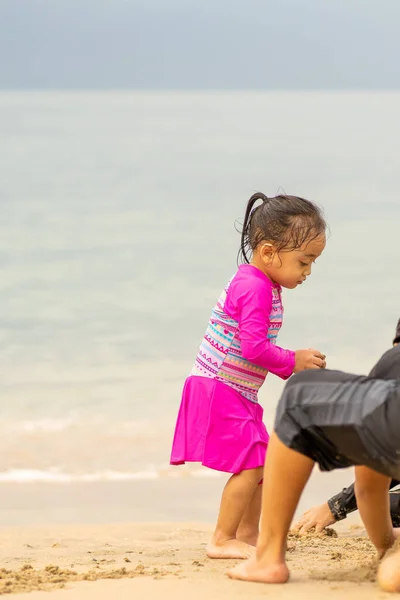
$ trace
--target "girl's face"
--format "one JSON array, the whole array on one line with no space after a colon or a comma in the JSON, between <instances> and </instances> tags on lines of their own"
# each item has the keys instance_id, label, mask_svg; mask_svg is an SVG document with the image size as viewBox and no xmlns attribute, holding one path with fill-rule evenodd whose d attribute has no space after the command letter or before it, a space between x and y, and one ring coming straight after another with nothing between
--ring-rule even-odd
<instances>
[{"instance_id":1,"label":"girl's face","mask_svg":"<svg viewBox=\"0 0 400 600\"><path fill-rule=\"evenodd\" d=\"M302 284L311 274L312 265L324 250L326 243L326 239L324 234L312 240L305 242L301 248L294 250L277 252L273 245L268 243L261 243L254 253L253 260L253 264L259 268L274 282L285 288L293 289Z\"/></svg>"}]
</instances>

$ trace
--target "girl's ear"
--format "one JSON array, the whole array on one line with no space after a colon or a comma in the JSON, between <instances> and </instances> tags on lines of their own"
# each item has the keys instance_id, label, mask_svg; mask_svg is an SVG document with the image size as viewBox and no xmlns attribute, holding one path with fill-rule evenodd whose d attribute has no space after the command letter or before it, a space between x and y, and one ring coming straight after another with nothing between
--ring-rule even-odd
<instances>
[{"instance_id":1,"label":"girl's ear","mask_svg":"<svg viewBox=\"0 0 400 600\"><path fill-rule=\"evenodd\" d=\"M276 250L272 243L265 242L260 245L260 256L262 259L266 264L270 264L271 263L276 252Z\"/></svg>"}]
</instances>

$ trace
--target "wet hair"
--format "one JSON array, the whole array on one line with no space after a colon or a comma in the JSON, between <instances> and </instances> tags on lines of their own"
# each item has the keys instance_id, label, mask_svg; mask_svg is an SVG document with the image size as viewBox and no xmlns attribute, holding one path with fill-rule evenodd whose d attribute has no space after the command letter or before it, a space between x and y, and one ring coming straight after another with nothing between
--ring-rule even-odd
<instances>
[{"instance_id":1,"label":"wet hair","mask_svg":"<svg viewBox=\"0 0 400 600\"><path fill-rule=\"evenodd\" d=\"M245 263L250 263L251 254L262 241L272 242L278 252L295 250L301 248L305 242L310 241L325 233L327 226L321 209L310 201L293 195L278 195L274 197L268 197L259 191L251 196L247 204L241 235L241 243L238 258ZM256 203L261 200L261 204L255 208Z\"/></svg>"}]
</instances>

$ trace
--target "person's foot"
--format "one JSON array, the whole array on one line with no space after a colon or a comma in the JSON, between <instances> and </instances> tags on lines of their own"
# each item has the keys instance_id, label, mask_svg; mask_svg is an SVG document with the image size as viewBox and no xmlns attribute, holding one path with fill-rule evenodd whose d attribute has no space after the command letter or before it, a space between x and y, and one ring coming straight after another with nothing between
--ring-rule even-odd
<instances>
[{"instance_id":1,"label":"person's foot","mask_svg":"<svg viewBox=\"0 0 400 600\"><path fill-rule=\"evenodd\" d=\"M285 563L274 563L266 565L254 557L230 570L227 574L230 578L243 581L275 584L288 582L289 577L289 571Z\"/></svg>"},{"instance_id":2,"label":"person's foot","mask_svg":"<svg viewBox=\"0 0 400 600\"><path fill-rule=\"evenodd\" d=\"M258 530L252 529L242 530L239 526L236 536L237 539L247 544L255 547L257 544L258 537L259 533Z\"/></svg>"},{"instance_id":3,"label":"person's foot","mask_svg":"<svg viewBox=\"0 0 400 600\"><path fill-rule=\"evenodd\" d=\"M398 528L393 528L392 531L392 537L386 540L386 544L385 547L381 548L377 548L377 559L378 561L383 559L390 550L391 550L390 555L392 555L395 548L393 547L396 541L399 539L400 535L400 529ZM398 544L397 542L397 546L398 548Z\"/></svg>"},{"instance_id":4,"label":"person's foot","mask_svg":"<svg viewBox=\"0 0 400 600\"><path fill-rule=\"evenodd\" d=\"M213 538L206 547L206 553L209 558L218 559L248 559L255 551L255 547L235 538L217 542Z\"/></svg>"},{"instance_id":5,"label":"person's foot","mask_svg":"<svg viewBox=\"0 0 400 600\"><path fill-rule=\"evenodd\" d=\"M246 536L238 535L237 539L251 546L256 547L257 544L258 534L254 534L256 535Z\"/></svg>"},{"instance_id":6,"label":"person's foot","mask_svg":"<svg viewBox=\"0 0 400 600\"><path fill-rule=\"evenodd\" d=\"M382 590L390 593L400 592L400 550L397 550L382 560L382 561L378 569L377 578L379 584Z\"/></svg>"}]
</instances>

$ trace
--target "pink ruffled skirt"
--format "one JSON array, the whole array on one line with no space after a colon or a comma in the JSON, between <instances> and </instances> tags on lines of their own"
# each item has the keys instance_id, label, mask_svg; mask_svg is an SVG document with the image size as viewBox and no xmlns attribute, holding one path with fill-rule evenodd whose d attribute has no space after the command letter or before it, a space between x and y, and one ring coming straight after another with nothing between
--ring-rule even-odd
<instances>
[{"instance_id":1,"label":"pink ruffled skirt","mask_svg":"<svg viewBox=\"0 0 400 600\"><path fill-rule=\"evenodd\" d=\"M248 400L227 385L214 379L197 376L189 376L185 383L175 431L170 463L174 465L184 464L186 462L199 462L205 466L222 472L238 473L246 469L256 468L264 465L269 436L262 419L263 411L261 406Z\"/></svg>"}]
</instances>

